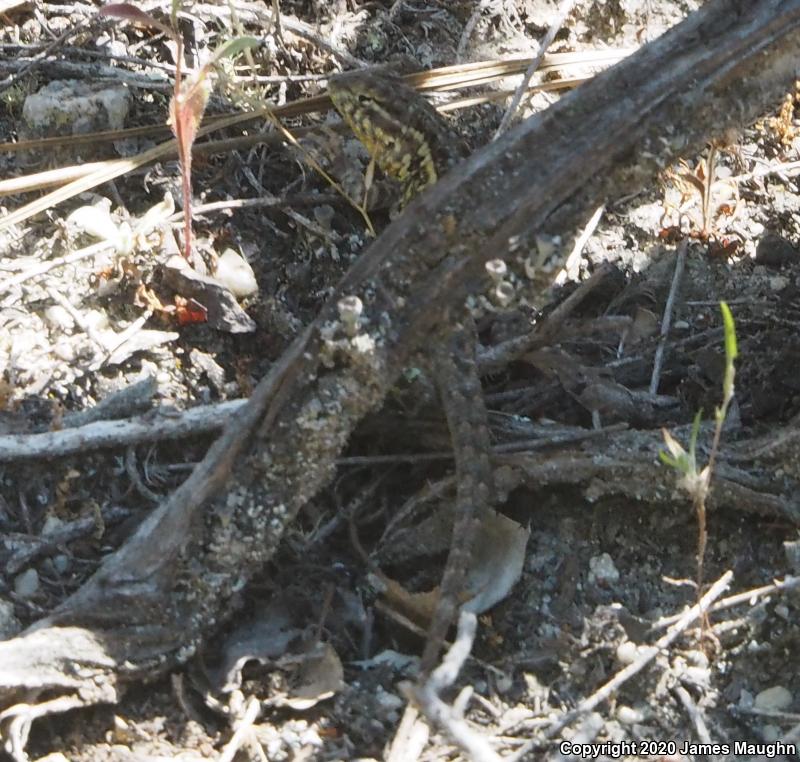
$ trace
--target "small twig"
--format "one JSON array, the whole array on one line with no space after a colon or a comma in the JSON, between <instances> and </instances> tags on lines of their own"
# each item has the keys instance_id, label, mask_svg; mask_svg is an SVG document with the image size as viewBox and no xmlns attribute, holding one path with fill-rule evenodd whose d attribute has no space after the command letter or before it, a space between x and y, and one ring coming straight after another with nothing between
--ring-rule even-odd
<instances>
[{"instance_id":1,"label":"small twig","mask_svg":"<svg viewBox=\"0 0 800 762\"><path fill-rule=\"evenodd\" d=\"M107 396L90 408L65 414L62 419L62 429L74 428L98 421L131 417L137 414L144 414L152 408L158 386L154 376L147 376L142 379L118 390Z\"/></svg>"},{"instance_id":2,"label":"small twig","mask_svg":"<svg viewBox=\"0 0 800 762\"><path fill-rule=\"evenodd\" d=\"M106 340L84 317L66 297L54 288L47 288L46 290L49 296L68 312L74 321L104 354L109 354L109 349Z\"/></svg>"},{"instance_id":3,"label":"small twig","mask_svg":"<svg viewBox=\"0 0 800 762\"><path fill-rule=\"evenodd\" d=\"M27 435L12 435L0 436L0 462L41 458L52 458L92 450L118 448L139 443L164 439L174 439L217 431L225 425L233 414L246 404L247 400L241 399L210 405L199 406L179 413L154 411L138 418L99 421L74 428Z\"/></svg>"},{"instance_id":4,"label":"small twig","mask_svg":"<svg viewBox=\"0 0 800 762\"><path fill-rule=\"evenodd\" d=\"M113 249L114 245L106 241L102 241L67 255L35 265L12 277L0 282L0 294L37 276L46 273L55 268L67 265L100 253Z\"/></svg>"},{"instance_id":5,"label":"small twig","mask_svg":"<svg viewBox=\"0 0 800 762\"><path fill-rule=\"evenodd\" d=\"M626 431L629 427L627 423L620 422L596 429L588 429L567 433L558 434L548 437L515 441L497 445L491 449L493 454L506 454L527 452L600 438L622 431Z\"/></svg>"},{"instance_id":6,"label":"small twig","mask_svg":"<svg viewBox=\"0 0 800 762\"><path fill-rule=\"evenodd\" d=\"M138 494L154 504L159 504L161 497L146 486L137 469L135 447L131 445L126 448L124 460L125 471L127 475Z\"/></svg>"},{"instance_id":7,"label":"small twig","mask_svg":"<svg viewBox=\"0 0 800 762\"><path fill-rule=\"evenodd\" d=\"M411 702L407 705L390 747L389 752L386 757L386 762L416 762L420 757L429 737L429 725L420 719L418 710Z\"/></svg>"},{"instance_id":8,"label":"small twig","mask_svg":"<svg viewBox=\"0 0 800 762\"><path fill-rule=\"evenodd\" d=\"M755 707L751 707L747 708L739 706L729 707L735 714L755 716L796 723L800 721L800 714L792 712L785 712L773 710L762 709Z\"/></svg>"},{"instance_id":9,"label":"small twig","mask_svg":"<svg viewBox=\"0 0 800 762\"><path fill-rule=\"evenodd\" d=\"M775 162L760 166L750 172L730 177L730 182L738 184L745 181L768 176L774 174L788 178L793 176L800 172L800 161L794 161L790 162Z\"/></svg>"},{"instance_id":10,"label":"small twig","mask_svg":"<svg viewBox=\"0 0 800 762\"><path fill-rule=\"evenodd\" d=\"M589 240L594 233L607 205L603 204L597 208L584 228L576 239L572 250L566 260L561 271L557 276L554 282L557 286L566 282L567 278L577 276L577 266L582 256L583 250Z\"/></svg>"},{"instance_id":11,"label":"small twig","mask_svg":"<svg viewBox=\"0 0 800 762\"><path fill-rule=\"evenodd\" d=\"M71 37L77 35L83 35L87 29L84 25L74 25L69 28L47 46L14 76L14 75L9 76L6 81L0 84L0 95L14 85L16 81L35 67L45 62L48 56Z\"/></svg>"},{"instance_id":12,"label":"small twig","mask_svg":"<svg viewBox=\"0 0 800 762\"><path fill-rule=\"evenodd\" d=\"M652 646L644 648L637 660L618 672L598 690L579 704L576 708L565 713L538 738L533 739L507 758L505 762L516 762L548 740L554 737L562 730L580 717L592 711L601 703L606 700L625 683L651 663L660 652L667 649L697 618L705 616L711 604L729 586L734 574L728 570L712 585L704 596L690 609L681 615L678 621Z\"/></svg>"},{"instance_id":13,"label":"small twig","mask_svg":"<svg viewBox=\"0 0 800 762\"><path fill-rule=\"evenodd\" d=\"M789 576L783 579L761 587L748 590L727 597L719 601L709 609L709 613L714 613L747 603L753 604L758 599L775 593L788 591L800 588L800 577ZM660 619L652 625L651 632L659 631L668 627L680 620L683 614L678 614Z\"/></svg>"},{"instance_id":14,"label":"small twig","mask_svg":"<svg viewBox=\"0 0 800 762\"><path fill-rule=\"evenodd\" d=\"M51 532L36 537L30 536L18 544L12 555L5 563L5 574L14 575L38 558L54 552L69 543L97 532L100 523L106 527L112 524L116 524L130 517L132 513L130 509L118 506L112 506L101 509L99 518L94 514L63 523Z\"/></svg>"},{"instance_id":15,"label":"small twig","mask_svg":"<svg viewBox=\"0 0 800 762\"><path fill-rule=\"evenodd\" d=\"M328 52L343 64L352 67L364 67L366 63L355 57L344 49L334 46L329 40L320 36L313 26L283 12L280 19L280 28L282 33L287 33L308 41L315 45L321 50ZM263 27L265 22L274 23L272 11L255 4L248 6L241 4L235 9L240 21L254 23ZM198 3L193 6L193 13L201 13L216 19L221 16L230 19L231 12L224 4Z\"/></svg>"},{"instance_id":16,"label":"small twig","mask_svg":"<svg viewBox=\"0 0 800 762\"><path fill-rule=\"evenodd\" d=\"M703 714L688 692L684 687L679 685L674 688L675 693L688 715L695 729L695 731L701 743L707 744L713 742Z\"/></svg>"},{"instance_id":17,"label":"small twig","mask_svg":"<svg viewBox=\"0 0 800 762\"><path fill-rule=\"evenodd\" d=\"M4 735L7 740L6 749L16 762L28 762L29 758L24 750L28 739L32 723L36 719L52 713L61 713L71 709L85 706L85 701L77 696L63 696L36 704L16 704L0 712L0 723L8 723L4 730Z\"/></svg>"},{"instance_id":18,"label":"small twig","mask_svg":"<svg viewBox=\"0 0 800 762\"><path fill-rule=\"evenodd\" d=\"M172 85L166 78L160 79L128 71L120 67L115 67L92 61L83 62L51 59L46 62L48 78L62 79L78 79L89 80L94 83L105 82L110 86L123 84L128 87L155 92L168 93L172 91ZM29 72L31 68L39 64L39 59L26 56L12 59L8 52L4 51L0 64L0 75L9 74L5 81L13 83ZM85 55L90 55L96 51L81 51ZM149 66L158 65L154 62L148 62ZM1 93L6 85L0 85Z\"/></svg>"},{"instance_id":19,"label":"small twig","mask_svg":"<svg viewBox=\"0 0 800 762\"><path fill-rule=\"evenodd\" d=\"M561 0L557 13L540 44L538 53L529 66L520 82L495 134L493 139L499 138L508 128L512 119L516 112L523 96L533 75L539 67L547 50L577 1L575 0Z\"/></svg>"},{"instance_id":20,"label":"small twig","mask_svg":"<svg viewBox=\"0 0 800 762\"><path fill-rule=\"evenodd\" d=\"M674 305L682 278L685 264L685 258L688 247L688 242L685 238L678 247L675 268L668 298L665 305L662 320L659 342L655 353L653 370L649 387L649 393L653 395L657 393L667 340L671 324Z\"/></svg>"},{"instance_id":21,"label":"small twig","mask_svg":"<svg viewBox=\"0 0 800 762\"><path fill-rule=\"evenodd\" d=\"M366 456L348 456L336 459L337 466L372 466L379 465L416 464L430 462L449 461L453 461L453 453L441 451L439 452L398 454Z\"/></svg>"},{"instance_id":22,"label":"small twig","mask_svg":"<svg viewBox=\"0 0 800 762\"><path fill-rule=\"evenodd\" d=\"M255 198L246 198L232 199L196 205L193 209L195 217L213 212L241 209L294 207L299 205L308 206L318 206L322 204L337 202L341 197L334 193L301 193L283 197L276 197L266 192L262 196ZM183 212L179 211L170 217L168 222L173 223L183 220Z\"/></svg>"},{"instance_id":23,"label":"small twig","mask_svg":"<svg viewBox=\"0 0 800 762\"><path fill-rule=\"evenodd\" d=\"M218 758L218 762L232 762L237 752L247 740L247 736L252 732L252 727L260 712L261 708L260 702L256 697L252 696L246 702L244 713L237 723L236 729L233 735L222 751Z\"/></svg>"},{"instance_id":24,"label":"small twig","mask_svg":"<svg viewBox=\"0 0 800 762\"><path fill-rule=\"evenodd\" d=\"M106 343L107 349L105 355L90 365L90 370L96 370L103 366L113 358L124 346L128 342L143 329L146 323L152 315L153 310L149 308L121 332L113 337L113 344L111 340Z\"/></svg>"},{"instance_id":25,"label":"small twig","mask_svg":"<svg viewBox=\"0 0 800 762\"><path fill-rule=\"evenodd\" d=\"M477 762L500 762L500 758L494 751L486 739L476 733L460 715L440 698L439 693L454 683L471 650L477 626L477 618L474 613L463 610L459 618L457 635L453 645L446 654L440 665L434 670L423 684L411 689L413 697L422 712L430 723L443 729L468 758Z\"/></svg>"}]
</instances>

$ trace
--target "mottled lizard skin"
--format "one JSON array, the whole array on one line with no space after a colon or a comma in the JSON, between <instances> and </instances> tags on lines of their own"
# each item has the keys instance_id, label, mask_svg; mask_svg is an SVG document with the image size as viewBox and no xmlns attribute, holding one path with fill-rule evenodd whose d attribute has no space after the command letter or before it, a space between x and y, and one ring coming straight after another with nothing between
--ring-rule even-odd
<instances>
[{"instance_id":1,"label":"mottled lizard skin","mask_svg":"<svg viewBox=\"0 0 800 762\"><path fill-rule=\"evenodd\" d=\"M459 136L428 101L396 76L378 70L349 72L331 77L328 92L334 106L383 172L400 183L402 190L401 205L405 205L420 192L437 181L439 175L450 166L465 158L466 150Z\"/></svg>"},{"instance_id":2,"label":"mottled lizard skin","mask_svg":"<svg viewBox=\"0 0 800 762\"><path fill-rule=\"evenodd\" d=\"M477 343L473 321L464 309L449 334L435 336L431 352L433 371L445 411L455 457L457 478L456 511L451 545L441 585L441 592L422 659L422 673L427 674L436 664L448 631L463 601L465 582L476 534L483 516L492 506L492 473L489 460L490 440L486 409L476 365L475 351ZM401 182L403 205L437 180L440 173L465 156L461 141L431 104L398 78L388 74L373 72L349 72L330 79L329 93L335 107L384 173Z\"/></svg>"}]
</instances>

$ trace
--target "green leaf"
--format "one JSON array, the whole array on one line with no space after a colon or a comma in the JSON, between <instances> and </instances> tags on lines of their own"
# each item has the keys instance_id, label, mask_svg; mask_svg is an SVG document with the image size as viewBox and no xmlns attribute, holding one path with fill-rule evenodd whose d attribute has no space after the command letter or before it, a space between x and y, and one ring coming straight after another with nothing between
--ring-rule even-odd
<instances>
[{"instance_id":1,"label":"green leaf","mask_svg":"<svg viewBox=\"0 0 800 762\"><path fill-rule=\"evenodd\" d=\"M720 301L720 307L723 318L726 356L728 362L732 363L738 356L738 352L734 320L730 309L725 301Z\"/></svg>"},{"instance_id":2,"label":"green leaf","mask_svg":"<svg viewBox=\"0 0 800 762\"><path fill-rule=\"evenodd\" d=\"M726 302L720 301L720 308L722 313L724 328L724 336L726 360L723 384L723 409L721 414L724 418L725 411L729 403L733 396L734 389L735 369L735 360L738 356L738 352L734 320L731 312Z\"/></svg>"},{"instance_id":3,"label":"green leaf","mask_svg":"<svg viewBox=\"0 0 800 762\"><path fill-rule=\"evenodd\" d=\"M250 36L244 36L232 39L224 43L215 50L211 58L209 63L214 64L220 60L227 57L233 57L245 50L259 46L260 42L257 38Z\"/></svg>"},{"instance_id":4,"label":"green leaf","mask_svg":"<svg viewBox=\"0 0 800 762\"><path fill-rule=\"evenodd\" d=\"M695 415L692 425L689 446L689 456L693 464L696 462L696 445L699 433L702 417L703 410L700 408Z\"/></svg>"}]
</instances>

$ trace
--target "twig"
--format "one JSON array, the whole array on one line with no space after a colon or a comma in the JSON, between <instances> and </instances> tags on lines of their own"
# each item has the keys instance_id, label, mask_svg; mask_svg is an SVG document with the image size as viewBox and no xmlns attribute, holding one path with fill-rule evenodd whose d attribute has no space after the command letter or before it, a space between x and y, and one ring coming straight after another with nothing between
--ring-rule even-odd
<instances>
[{"instance_id":1,"label":"twig","mask_svg":"<svg viewBox=\"0 0 800 762\"><path fill-rule=\"evenodd\" d=\"M753 603L758 599L775 593L793 590L800 588L800 577L789 576L781 580L776 581L771 584L741 592L722 599L709 609L709 613L713 613L728 609L746 603ZM651 626L651 633L670 626L681 619L682 614L678 614L660 619Z\"/></svg>"},{"instance_id":2,"label":"twig","mask_svg":"<svg viewBox=\"0 0 800 762\"><path fill-rule=\"evenodd\" d=\"M705 744L713 742L703 714L688 692L684 687L679 685L675 687L674 691L680 702L689 716L700 742Z\"/></svg>"},{"instance_id":3,"label":"twig","mask_svg":"<svg viewBox=\"0 0 800 762\"><path fill-rule=\"evenodd\" d=\"M407 705L400 723L398 727L386 758L386 762L415 762L420 757L429 737L429 726L425 722L420 720L418 709L410 702Z\"/></svg>"},{"instance_id":4,"label":"twig","mask_svg":"<svg viewBox=\"0 0 800 762\"><path fill-rule=\"evenodd\" d=\"M573 278L577 276L577 266L581 259L584 247L595 231L607 205L603 204L597 208L588 222L577 238L571 252L568 256L561 271L557 276L555 280L555 285L561 285L566 282L567 278Z\"/></svg>"},{"instance_id":5,"label":"twig","mask_svg":"<svg viewBox=\"0 0 800 762\"><path fill-rule=\"evenodd\" d=\"M739 706L729 707L733 713L737 714L762 717L796 723L800 721L800 714L792 712L787 712L772 710L762 709L755 707L748 708Z\"/></svg>"},{"instance_id":6,"label":"twig","mask_svg":"<svg viewBox=\"0 0 800 762\"><path fill-rule=\"evenodd\" d=\"M457 711L442 701L438 694L454 683L472 648L477 625L477 618L473 612L462 611L459 619L456 639L439 666L434 670L423 684L411 690L413 697L428 721L444 730L469 759L479 762L500 762L500 758L485 739L474 731Z\"/></svg>"},{"instance_id":7,"label":"twig","mask_svg":"<svg viewBox=\"0 0 800 762\"><path fill-rule=\"evenodd\" d=\"M17 73L16 77L10 76L2 83L0 83L0 94L12 87L17 79L28 72L36 66L44 62L49 54L60 46L71 37L79 34L82 35L86 30L84 25L75 25L68 29L43 49L42 52L31 61Z\"/></svg>"},{"instance_id":8,"label":"twig","mask_svg":"<svg viewBox=\"0 0 800 762\"><path fill-rule=\"evenodd\" d=\"M108 343L103 335L97 331L95 327L88 321L84 317L75 307L68 298L54 288L47 288L46 290L49 296L68 312L74 321L101 351L105 354L109 353Z\"/></svg>"},{"instance_id":9,"label":"twig","mask_svg":"<svg viewBox=\"0 0 800 762\"><path fill-rule=\"evenodd\" d=\"M131 72L119 67L115 67L95 62L83 62L59 60L47 60L46 64L48 77L90 80L94 83L107 82L109 87L123 84L128 87L151 91L166 93L171 92L173 88L169 81ZM6 81L12 83L28 73L32 68L40 63L40 59L31 57L11 58L6 51L0 65L0 74L10 73ZM95 51L81 51L88 56ZM0 85L1 92L8 85ZM148 66L156 63L148 62Z\"/></svg>"},{"instance_id":10,"label":"twig","mask_svg":"<svg viewBox=\"0 0 800 762\"><path fill-rule=\"evenodd\" d=\"M652 396L657 393L668 335L671 325L674 304L683 274L686 253L688 246L688 242L685 238L678 247L675 269L668 298L666 302L662 319L659 343L655 352L653 369L649 388L649 392Z\"/></svg>"},{"instance_id":11,"label":"twig","mask_svg":"<svg viewBox=\"0 0 800 762\"><path fill-rule=\"evenodd\" d=\"M24 750L34 720L52 713L64 712L84 705L83 701L76 696L64 696L37 704L16 704L1 712L0 713L0 722L7 724L4 729L4 735L7 740L6 749L16 762L28 762L28 757Z\"/></svg>"},{"instance_id":12,"label":"twig","mask_svg":"<svg viewBox=\"0 0 800 762\"><path fill-rule=\"evenodd\" d=\"M696 619L705 615L711 604L729 586L734 574L728 570L712 585L704 596L690 609L681 615L680 619L652 646L644 648L637 660L621 670L593 694L580 703L575 709L565 713L537 739L533 739L507 758L507 762L515 762L553 737L580 717L592 711L601 703L606 700L625 683L651 663L660 652L667 649Z\"/></svg>"},{"instance_id":13,"label":"twig","mask_svg":"<svg viewBox=\"0 0 800 762\"><path fill-rule=\"evenodd\" d=\"M70 254L37 264L10 278L0 282L0 294L37 276L46 273L55 268L67 265L109 250L114 248L113 244L106 241L102 241Z\"/></svg>"},{"instance_id":14,"label":"twig","mask_svg":"<svg viewBox=\"0 0 800 762\"><path fill-rule=\"evenodd\" d=\"M227 423L232 415L246 404L247 400L229 400L215 405L203 405L181 412L154 411L141 418L98 421L76 428L26 435L12 435L0 436L0 462L41 458L58 457L85 451L110 448L119 448L144 442L178 438L203 434L219 430Z\"/></svg>"},{"instance_id":15,"label":"twig","mask_svg":"<svg viewBox=\"0 0 800 762\"><path fill-rule=\"evenodd\" d=\"M557 13L540 44L539 50L536 56L528 67L520 82L495 134L494 139L499 138L508 128L512 119L516 112L523 96L533 75L539 67L547 50L575 4L577 0L561 0Z\"/></svg>"},{"instance_id":16,"label":"twig","mask_svg":"<svg viewBox=\"0 0 800 762\"><path fill-rule=\"evenodd\" d=\"M71 542L94 533L99 533L99 529L113 524L117 524L130 517L133 512L130 509L118 506L110 506L100 510L100 515L94 514L63 523L52 531L37 537L30 536L18 544L10 558L6 561L4 570L7 575L14 575L38 558L55 551Z\"/></svg>"},{"instance_id":17,"label":"twig","mask_svg":"<svg viewBox=\"0 0 800 762\"><path fill-rule=\"evenodd\" d=\"M125 471L127 475L138 494L154 504L158 504L162 497L149 489L145 484L137 468L135 447L131 445L126 448L124 460Z\"/></svg>"},{"instance_id":18,"label":"twig","mask_svg":"<svg viewBox=\"0 0 800 762\"><path fill-rule=\"evenodd\" d=\"M247 701L243 715L237 724L236 730L218 758L218 762L232 762L237 752L252 731L252 727L260 712L261 708L260 701L252 695Z\"/></svg>"}]
</instances>

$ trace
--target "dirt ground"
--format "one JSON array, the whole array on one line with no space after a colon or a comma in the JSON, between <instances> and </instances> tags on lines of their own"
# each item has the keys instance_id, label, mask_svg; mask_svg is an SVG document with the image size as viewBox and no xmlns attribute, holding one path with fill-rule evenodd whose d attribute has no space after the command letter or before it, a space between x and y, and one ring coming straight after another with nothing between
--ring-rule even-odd
<instances>
[{"instance_id":1,"label":"dirt ground","mask_svg":"<svg viewBox=\"0 0 800 762\"><path fill-rule=\"evenodd\" d=\"M576 259L544 301L519 298L511 309L491 311L478 326L485 351L543 325L582 287L586 293L548 335L483 377L502 481L500 512L515 522L515 551L502 546L490 561L502 569L519 561L520 578L502 601L480 617L476 641L458 682L469 724L501 754L510 755L640 656L696 598L698 523L690 497L658 457L664 427L685 445L695 413L704 410L698 459L707 462L714 410L721 401L725 354L719 300L728 301L739 339L735 396L721 437L720 474L747 477L741 491L710 500L704 582L734 573L724 596L749 593L713 615L703 631L694 624L633 677L550 741L527 752L526 758L576 759L558 741L641 744L591 758L672 759L765 758L767 748L680 754L686 743L800 744L797 516L800 506L781 493L792 468L767 461L755 469L750 442L794 421L800 409L798 312L800 280L797 99L789 92L786 101L727 144L670 169L656 186L610 199ZM366 153L330 112L285 120L290 129L313 126L298 146L261 142L195 158L192 184L197 205L260 197L262 206L199 210L194 227L198 269L232 247L249 262L259 288L214 320L201 321L165 271L177 248L171 235L119 254L91 255L22 279L19 274L98 240L66 217L81 206L119 232L123 220L132 226L169 191L180 207L180 173L175 157L145 166L0 233L0 439L78 426L83 412L136 383L156 383L113 418L143 415L145 421L246 396L307 322L369 240L363 219L309 164L309 154L355 198L364 196ZM383 758L406 707L402 683L413 679L422 641L382 592L382 573L413 591L435 586L449 538L452 478L446 427L429 381L412 367L382 409L359 428L330 488L310 502L279 553L238 598L203 654L167 680L132 687L121 702L44 718L33 725L27 749L31 759L120 760L219 758L252 696L262 709L236 759L303 760ZM0 466L0 637L9 638L40 619L80 586L204 455L215 431L57 457L5 460ZM382 4L281 2L282 30L267 24L262 4L236 4L241 32L259 37L252 70L243 58L224 64L206 116L244 108L266 98L277 105L320 94L327 74L360 62L416 69L534 55L559 3L536 0L481 3L423 1ZM0 122L7 141L42 138L23 116L25 97L65 78L115 84L112 66L135 75L123 127L164 126L172 55L163 37L124 23L96 19L89 5L22 5L5 14ZM628 49L648 42L700 5L664 0L583 0L574 8L548 52ZM136 153L167 138L163 131L116 140L0 151L4 178ZM228 6L187 5L181 23L190 58L227 40ZM492 139L506 100L460 109L448 116L473 149ZM370 216L378 230L388 222L396 189L376 176ZM656 395L647 393L669 295L676 301ZM450 739L433 731L420 759L462 759ZM547 107L559 92L546 90L523 101L522 117ZM592 74L594 66L541 73L541 81ZM30 193L2 198L2 214L32 200ZM248 124L214 137L254 134L269 126ZM480 93L516 86L511 78L477 88ZM673 285L681 240L686 243L682 277ZM52 44L50 57L24 67L44 45ZM702 214L702 188L713 199Z\"/></svg>"}]
</instances>

